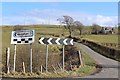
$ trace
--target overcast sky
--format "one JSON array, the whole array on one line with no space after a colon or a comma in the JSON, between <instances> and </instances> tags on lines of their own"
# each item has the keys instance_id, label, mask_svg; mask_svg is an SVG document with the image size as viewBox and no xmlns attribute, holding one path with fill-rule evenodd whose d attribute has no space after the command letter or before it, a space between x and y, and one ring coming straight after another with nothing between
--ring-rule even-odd
<instances>
[{"instance_id":1,"label":"overcast sky","mask_svg":"<svg viewBox=\"0 0 120 80\"><path fill-rule=\"evenodd\" d=\"M84 24L85 25L93 25L91 24L96 23L103 26L113 26L117 25L118 19L117 17L118 13L118 3L116 2L3 2L2 5L2 24L0 24L1 25L10 25L31 24L60 24L56 21L58 17L59 18L60 18L64 15L68 15L71 16L74 20L78 20Z\"/></svg>"}]
</instances>

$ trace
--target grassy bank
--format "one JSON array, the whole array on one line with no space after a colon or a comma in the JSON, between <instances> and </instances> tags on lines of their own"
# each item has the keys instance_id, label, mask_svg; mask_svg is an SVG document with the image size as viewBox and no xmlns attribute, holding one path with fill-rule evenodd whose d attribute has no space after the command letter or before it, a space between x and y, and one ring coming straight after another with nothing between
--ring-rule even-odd
<instances>
[{"instance_id":1,"label":"grassy bank","mask_svg":"<svg viewBox=\"0 0 120 80\"><path fill-rule=\"evenodd\" d=\"M89 75L95 72L96 70L96 66L95 68L96 64L95 61L84 52L81 50L80 50L82 55L82 59L84 64L83 66L73 71L66 71L62 72L64 71L59 71L55 73L52 72L44 73L37 72L33 73L25 73L17 72L8 74L4 73L1 73L3 77L7 77L22 78L56 78L71 77L80 77ZM75 46L76 46L78 50L80 49L79 45L76 44Z\"/></svg>"}]
</instances>

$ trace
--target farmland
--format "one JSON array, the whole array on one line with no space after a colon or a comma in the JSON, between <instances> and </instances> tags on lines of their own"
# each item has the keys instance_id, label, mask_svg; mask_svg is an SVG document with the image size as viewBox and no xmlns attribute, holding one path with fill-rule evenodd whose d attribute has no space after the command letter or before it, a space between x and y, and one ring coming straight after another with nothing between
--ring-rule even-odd
<instances>
[{"instance_id":1,"label":"farmland","mask_svg":"<svg viewBox=\"0 0 120 80\"><path fill-rule=\"evenodd\" d=\"M101 44L109 47L114 48L116 49L118 46L118 35L86 35L81 38L84 39L95 42L99 44Z\"/></svg>"},{"instance_id":2,"label":"farmland","mask_svg":"<svg viewBox=\"0 0 120 80\"><path fill-rule=\"evenodd\" d=\"M114 43L118 44L118 35L87 35L82 37L84 38L82 39L85 39L99 43Z\"/></svg>"}]
</instances>

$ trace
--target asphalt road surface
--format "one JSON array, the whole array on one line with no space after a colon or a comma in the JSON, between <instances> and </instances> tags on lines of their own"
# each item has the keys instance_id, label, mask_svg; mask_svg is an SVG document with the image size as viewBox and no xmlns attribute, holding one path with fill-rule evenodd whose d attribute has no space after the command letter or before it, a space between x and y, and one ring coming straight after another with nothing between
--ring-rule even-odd
<instances>
[{"instance_id":1,"label":"asphalt road surface","mask_svg":"<svg viewBox=\"0 0 120 80\"><path fill-rule=\"evenodd\" d=\"M100 65L102 66L102 70L100 72L93 75L90 75L83 78L118 78L119 76L119 74L118 74L120 71L120 64L118 64L118 62L114 60L107 58L94 51L88 47L82 44L80 44L80 48L85 52L92 58Z\"/></svg>"}]
</instances>

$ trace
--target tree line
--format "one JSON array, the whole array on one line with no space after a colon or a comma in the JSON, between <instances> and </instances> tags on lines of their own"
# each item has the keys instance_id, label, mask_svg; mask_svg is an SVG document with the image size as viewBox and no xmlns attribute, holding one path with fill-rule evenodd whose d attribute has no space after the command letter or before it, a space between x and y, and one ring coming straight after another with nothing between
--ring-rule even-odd
<instances>
[{"instance_id":1,"label":"tree line","mask_svg":"<svg viewBox=\"0 0 120 80\"><path fill-rule=\"evenodd\" d=\"M62 16L62 17L57 19L58 22L59 20L60 25L64 26L66 30L67 28L69 31L69 37L72 37L72 33L75 29L79 30L79 34L81 35L85 34L86 29L85 31L86 27L86 26L79 21L77 19L76 21L70 16L64 15L66 16ZM87 33L92 34L99 34L101 30L102 28L104 28L99 25L95 23L90 26L88 27L90 27L88 31L87 29ZM117 33L117 30L114 30L115 33Z\"/></svg>"}]
</instances>

